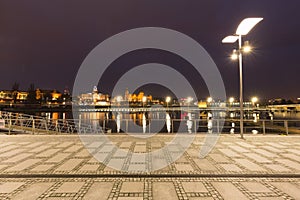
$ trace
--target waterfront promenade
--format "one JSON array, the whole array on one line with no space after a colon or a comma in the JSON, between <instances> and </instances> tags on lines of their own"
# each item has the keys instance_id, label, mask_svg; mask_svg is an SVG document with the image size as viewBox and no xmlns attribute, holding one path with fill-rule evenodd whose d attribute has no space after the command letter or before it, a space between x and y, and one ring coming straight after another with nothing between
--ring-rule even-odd
<instances>
[{"instance_id":1,"label":"waterfront promenade","mask_svg":"<svg viewBox=\"0 0 300 200\"><path fill-rule=\"evenodd\" d=\"M192 144L176 162L169 165L160 170L148 172L142 172L151 164L146 156L142 159L138 159L131 153L146 153L159 149L170 142L174 135L168 134L160 134L147 139L143 139L122 135L109 135L110 139L115 146L103 145L91 140L87 145L88 149L94 148L107 156L104 165L93 158L81 141L78 135L7 135L1 134L0 139L0 199L109 199L131 200L148 199L240 199L300 199L300 136L294 135L285 136L281 135L245 135L245 140L240 139L238 134L234 135L221 135L213 150L204 158L199 158L199 152L205 141L205 135L197 135ZM122 167L125 171L120 171L107 167L105 163L117 162L121 160L125 160ZM161 159L166 161L173 155L171 147ZM114 148L123 149L128 154L120 154Z\"/></svg>"}]
</instances>

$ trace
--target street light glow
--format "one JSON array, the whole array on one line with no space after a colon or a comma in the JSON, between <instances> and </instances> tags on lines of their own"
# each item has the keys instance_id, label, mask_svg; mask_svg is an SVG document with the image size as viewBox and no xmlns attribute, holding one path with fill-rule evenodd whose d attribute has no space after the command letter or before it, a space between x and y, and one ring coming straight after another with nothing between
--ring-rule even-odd
<instances>
[{"instance_id":1,"label":"street light glow","mask_svg":"<svg viewBox=\"0 0 300 200\"><path fill-rule=\"evenodd\" d=\"M246 35L251 31L253 27L261 21L264 19L262 18L247 18L243 20L239 25L236 31L236 35Z\"/></svg>"},{"instance_id":2,"label":"street light glow","mask_svg":"<svg viewBox=\"0 0 300 200\"><path fill-rule=\"evenodd\" d=\"M233 98L235 97L230 97L229 100L230 103L233 103L235 99Z\"/></svg>"},{"instance_id":3,"label":"street light glow","mask_svg":"<svg viewBox=\"0 0 300 200\"><path fill-rule=\"evenodd\" d=\"M208 97L207 100L208 103L211 103L213 99L211 98L213 97Z\"/></svg>"},{"instance_id":4,"label":"street light glow","mask_svg":"<svg viewBox=\"0 0 300 200\"><path fill-rule=\"evenodd\" d=\"M233 50L233 52L231 56L232 61L233 60L237 60L238 59L238 55L236 50Z\"/></svg>"},{"instance_id":5,"label":"street light glow","mask_svg":"<svg viewBox=\"0 0 300 200\"><path fill-rule=\"evenodd\" d=\"M143 96L142 99L143 102L146 102L147 101L147 97L145 96Z\"/></svg>"},{"instance_id":6,"label":"street light glow","mask_svg":"<svg viewBox=\"0 0 300 200\"><path fill-rule=\"evenodd\" d=\"M252 97L251 101L252 103L256 103L258 100L258 98L256 97Z\"/></svg>"},{"instance_id":7,"label":"street light glow","mask_svg":"<svg viewBox=\"0 0 300 200\"><path fill-rule=\"evenodd\" d=\"M166 99L166 103L169 103L171 101L171 97L169 96L167 96Z\"/></svg>"},{"instance_id":8,"label":"street light glow","mask_svg":"<svg viewBox=\"0 0 300 200\"><path fill-rule=\"evenodd\" d=\"M252 48L249 43L249 41L245 41L243 48L243 52L247 53L251 52Z\"/></svg>"}]
</instances>

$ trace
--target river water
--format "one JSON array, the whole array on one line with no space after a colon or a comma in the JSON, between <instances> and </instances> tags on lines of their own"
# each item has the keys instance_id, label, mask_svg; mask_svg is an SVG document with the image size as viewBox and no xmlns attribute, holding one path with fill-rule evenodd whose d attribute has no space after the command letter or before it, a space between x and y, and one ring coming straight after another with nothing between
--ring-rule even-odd
<instances>
[{"instance_id":1,"label":"river water","mask_svg":"<svg viewBox=\"0 0 300 200\"><path fill-rule=\"evenodd\" d=\"M145 132L143 133L152 132L181 132L192 132L195 130L195 126L199 131L209 129L213 123L211 120L212 116L211 113L203 113L171 112L167 113L163 112L152 112L148 113L144 112L128 113L96 112L80 112L80 118L81 122L86 124L97 123L101 126L114 132ZM65 120L72 119L72 112L41 112L35 114L54 120L58 119ZM273 112L273 120L300 120L300 112ZM237 119L240 117L234 114L233 118ZM227 119L231 119L232 115L228 115ZM260 118L264 119L263 115L267 114L261 114ZM252 119L250 114L250 118L246 117L248 119Z\"/></svg>"}]
</instances>

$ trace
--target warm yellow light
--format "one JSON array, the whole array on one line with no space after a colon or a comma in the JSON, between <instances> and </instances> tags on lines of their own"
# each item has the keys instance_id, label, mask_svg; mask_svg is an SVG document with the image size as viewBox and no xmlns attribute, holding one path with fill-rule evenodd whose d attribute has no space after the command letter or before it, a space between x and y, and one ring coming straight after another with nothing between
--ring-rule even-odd
<instances>
[{"instance_id":1,"label":"warm yellow light","mask_svg":"<svg viewBox=\"0 0 300 200\"><path fill-rule=\"evenodd\" d=\"M145 96L143 96L142 99L143 102L146 102L147 101L147 97Z\"/></svg>"},{"instance_id":2,"label":"warm yellow light","mask_svg":"<svg viewBox=\"0 0 300 200\"><path fill-rule=\"evenodd\" d=\"M213 99L211 98L213 97L208 97L207 100L208 103L211 103Z\"/></svg>"},{"instance_id":3,"label":"warm yellow light","mask_svg":"<svg viewBox=\"0 0 300 200\"><path fill-rule=\"evenodd\" d=\"M188 97L187 100L188 104L189 103L194 100L193 99L192 97Z\"/></svg>"},{"instance_id":4,"label":"warm yellow light","mask_svg":"<svg viewBox=\"0 0 300 200\"><path fill-rule=\"evenodd\" d=\"M236 54L232 54L231 57L232 60L237 60L238 59L238 55Z\"/></svg>"},{"instance_id":5,"label":"warm yellow light","mask_svg":"<svg viewBox=\"0 0 300 200\"><path fill-rule=\"evenodd\" d=\"M169 97L166 97L166 103L169 103L171 101L171 97L167 96Z\"/></svg>"},{"instance_id":6,"label":"warm yellow light","mask_svg":"<svg viewBox=\"0 0 300 200\"><path fill-rule=\"evenodd\" d=\"M256 103L258 100L258 98L256 97L252 97L251 101L252 103Z\"/></svg>"},{"instance_id":7,"label":"warm yellow light","mask_svg":"<svg viewBox=\"0 0 300 200\"><path fill-rule=\"evenodd\" d=\"M233 103L235 99L232 97L230 97L229 100L230 103Z\"/></svg>"},{"instance_id":8,"label":"warm yellow light","mask_svg":"<svg viewBox=\"0 0 300 200\"><path fill-rule=\"evenodd\" d=\"M245 41L243 48L243 51L246 53L250 52L252 49L253 48L249 45L249 41Z\"/></svg>"},{"instance_id":9,"label":"warm yellow light","mask_svg":"<svg viewBox=\"0 0 300 200\"><path fill-rule=\"evenodd\" d=\"M123 101L121 100L123 99L122 96L117 96L116 101L117 99L117 102Z\"/></svg>"}]
</instances>

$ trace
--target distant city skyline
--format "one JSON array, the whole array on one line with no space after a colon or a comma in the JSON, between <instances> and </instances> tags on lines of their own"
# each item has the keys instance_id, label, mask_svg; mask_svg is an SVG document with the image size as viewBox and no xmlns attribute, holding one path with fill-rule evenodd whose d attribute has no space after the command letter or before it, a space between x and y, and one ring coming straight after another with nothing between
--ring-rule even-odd
<instances>
[{"instance_id":1,"label":"distant city skyline","mask_svg":"<svg viewBox=\"0 0 300 200\"><path fill-rule=\"evenodd\" d=\"M221 44L222 38L234 32L239 22L246 17L263 17L264 21L260 24L245 38L255 47L253 54L245 56L244 71L244 97L258 96L262 99L271 99L275 98L296 99L300 97L300 93L298 88L300 69L298 57L300 42L300 29L298 19L300 19L299 0L291 0L284 4L281 0L275 0L271 2L258 0L246 1L230 0L222 2L216 0L183 2L175 0L167 0L162 2L118 1L113 2L89 1L56 2L50 1L37 2L32 0L23 2L0 1L0 30L0 90L11 89L14 83L19 82L21 90L27 90L32 82L37 88L56 89L62 92L66 87L72 90L77 71L85 58L91 50L100 43L111 36L126 30L141 27L163 27L179 31L189 36L198 42L207 50L219 69L223 79L228 97L238 97L238 64L229 60L229 55L235 46ZM189 63L174 54L158 50L148 49L131 52L122 56L110 65L104 76L100 80L98 87L103 93L111 93L114 85L122 74L134 67L145 63L156 62L171 66L185 76L192 84L199 98L209 96L207 88L202 78L194 73ZM155 85L140 87L158 93L154 96L162 96L167 92L165 88Z\"/></svg>"}]
</instances>

